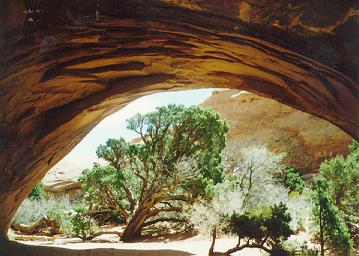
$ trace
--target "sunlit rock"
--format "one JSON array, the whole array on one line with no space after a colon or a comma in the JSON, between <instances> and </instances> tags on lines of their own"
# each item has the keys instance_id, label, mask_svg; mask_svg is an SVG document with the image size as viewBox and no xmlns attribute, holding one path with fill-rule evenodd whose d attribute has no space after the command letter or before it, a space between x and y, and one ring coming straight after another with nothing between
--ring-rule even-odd
<instances>
[{"instance_id":1,"label":"sunlit rock","mask_svg":"<svg viewBox=\"0 0 359 256\"><path fill-rule=\"evenodd\" d=\"M229 131L227 137L227 148L236 149L254 145L266 146L271 150L278 153L282 152L286 152L285 163L299 169L304 173L313 172L317 171L321 162L340 154L348 154L348 145L352 143L352 138L337 127L326 121L288 106L280 103L274 100L262 97L244 91L232 90L225 90L223 91L216 91L201 105L209 107L220 113L221 117L229 123Z\"/></svg>"}]
</instances>

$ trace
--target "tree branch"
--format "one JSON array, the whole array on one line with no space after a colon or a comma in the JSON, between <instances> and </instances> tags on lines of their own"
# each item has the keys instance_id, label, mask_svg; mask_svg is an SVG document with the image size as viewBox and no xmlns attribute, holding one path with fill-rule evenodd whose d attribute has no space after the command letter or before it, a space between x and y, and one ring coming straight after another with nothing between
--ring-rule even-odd
<instances>
[{"instance_id":1,"label":"tree branch","mask_svg":"<svg viewBox=\"0 0 359 256\"><path fill-rule=\"evenodd\" d=\"M158 213L163 212L181 212L182 210L182 208L180 207L170 207L166 208L162 208L154 210L149 213L149 216L156 216Z\"/></svg>"}]
</instances>

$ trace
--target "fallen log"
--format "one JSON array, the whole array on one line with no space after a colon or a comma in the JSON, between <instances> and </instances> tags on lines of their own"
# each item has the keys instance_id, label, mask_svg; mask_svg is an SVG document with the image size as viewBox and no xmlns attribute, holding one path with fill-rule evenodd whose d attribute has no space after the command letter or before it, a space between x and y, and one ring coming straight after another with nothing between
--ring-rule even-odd
<instances>
[{"instance_id":1,"label":"fallen log","mask_svg":"<svg viewBox=\"0 0 359 256\"><path fill-rule=\"evenodd\" d=\"M34 222L30 224L20 224L22 223L13 224L12 227L13 229L22 233L29 234L39 233L41 228L44 228L46 224L48 221L46 217L41 217L41 218Z\"/></svg>"}]
</instances>

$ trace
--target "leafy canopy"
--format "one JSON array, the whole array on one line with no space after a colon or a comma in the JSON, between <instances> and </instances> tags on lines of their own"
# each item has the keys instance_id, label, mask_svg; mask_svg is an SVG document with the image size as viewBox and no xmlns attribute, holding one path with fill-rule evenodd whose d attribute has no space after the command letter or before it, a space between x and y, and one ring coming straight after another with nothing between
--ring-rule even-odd
<instances>
[{"instance_id":1,"label":"leafy canopy","mask_svg":"<svg viewBox=\"0 0 359 256\"><path fill-rule=\"evenodd\" d=\"M81 179L91 209L102 209L112 210L117 209L124 219L129 220L127 228L123 234L128 237L137 236L143 227L164 219L156 218L165 212L181 212L184 204L190 203L199 196L205 194L207 185L221 183L223 176L223 169L221 163L221 153L225 145L225 136L228 130L226 123L222 121L217 113L210 109L206 109L196 106L187 108L176 105L169 105L147 114L138 114L127 120L127 128L137 133L139 137L139 143L128 143L123 138L117 139L110 139L104 144L99 146L97 150L98 157L107 161L109 165L104 167L96 165L92 170L86 170Z\"/></svg>"},{"instance_id":2,"label":"leafy canopy","mask_svg":"<svg viewBox=\"0 0 359 256\"><path fill-rule=\"evenodd\" d=\"M264 207L242 214L234 213L231 217L230 224L231 222L231 232L235 233L240 238L244 239L247 247L253 246L264 250L271 253L274 250L278 251L282 246L282 242L288 239L289 236L293 233L289 225L291 218L284 204L280 203L279 205L275 205L268 207Z\"/></svg>"},{"instance_id":3,"label":"leafy canopy","mask_svg":"<svg viewBox=\"0 0 359 256\"><path fill-rule=\"evenodd\" d=\"M316 220L319 227L317 234L321 247L321 255L324 255L324 251L330 251L339 255L350 255L352 247L352 242L350 238L349 230L346 224L341 217L337 208L329 193L329 185L326 180L320 177L316 180L313 196L314 208L314 215Z\"/></svg>"},{"instance_id":4,"label":"leafy canopy","mask_svg":"<svg viewBox=\"0 0 359 256\"><path fill-rule=\"evenodd\" d=\"M359 222L359 148L359 142L353 141L349 148L350 153L347 157L339 156L323 162L320 167L320 175L325 179L328 186L328 190L335 204L348 220L355 222Z\"/></svg>"}]
</instances>

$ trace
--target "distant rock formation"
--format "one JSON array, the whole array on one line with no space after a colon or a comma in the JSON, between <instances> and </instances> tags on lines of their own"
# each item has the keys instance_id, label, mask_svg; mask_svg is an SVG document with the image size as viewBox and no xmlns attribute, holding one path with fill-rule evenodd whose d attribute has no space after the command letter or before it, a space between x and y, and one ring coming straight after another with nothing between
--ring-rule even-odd
<instances>
[{"instance_id":1,"label":"distant rock formation","mask_svg":"<svg viewBox=\"0 0 359 256\"><path fill-rule=\"evenodd\" d=\"M336 155L348 153L348 145L353 141L351 137L335 126L326 121L283 104L271 99L258 96L254 94L243 91L235 90L224 90L222 91L216 91L207 99L201 105L211 107L216 111L219 112L222 118L227 121L230 126L227 138L229 148L234 146L243 147L250 145L266 145L272 152L287 152L285 163L301 170L304 174L317 171L321 162Z\"/></svg>"},{"instance_id":2,"label":"distant rock formation","mask_svg":"<svg viewBox=\"0 0 359 256\"><path fill-rule=\"evenodd\" d=\"M79 181L78 182L77 177L75 177L71 176L71 172L66 171L61 171L58 169L54 168L49 172L47 174L44 178L43 181L45 193L50 197L57 197L63 195L67 195L71 197L73 197L81 193L81 185Z\"/></svg>"}]
</instances>

